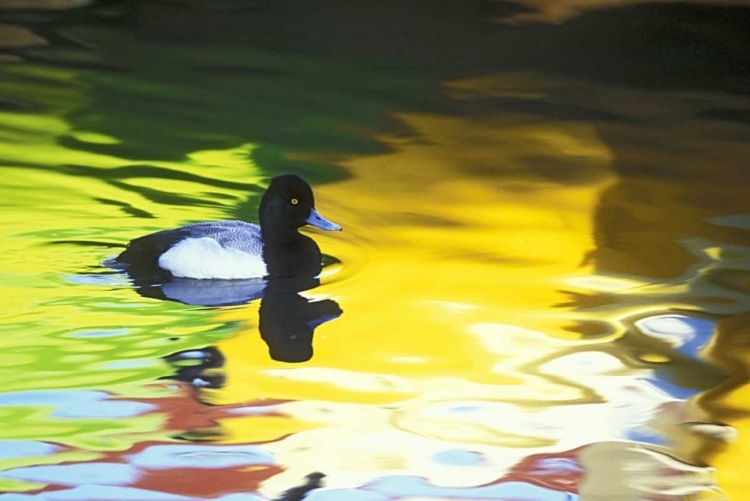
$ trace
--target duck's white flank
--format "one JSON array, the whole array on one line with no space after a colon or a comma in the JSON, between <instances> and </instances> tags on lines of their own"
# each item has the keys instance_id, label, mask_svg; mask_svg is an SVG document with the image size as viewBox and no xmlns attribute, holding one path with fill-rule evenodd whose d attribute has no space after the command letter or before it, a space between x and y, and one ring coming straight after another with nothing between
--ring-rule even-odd
<instances>
[{"instance_id":1,"label":"duck's white flank","mask_svg":"<svg viewBox=\"0 0 750 501\"><path fill-rule=\"evenodd\" d=\"M235 279L262 278L268 273L262 256L249 254L236 249L222 247L216 240L206 237L185 239L160 256L158 263L161 268L169 271L176 277L204 279Z\"/></svg>"}]
</instances>

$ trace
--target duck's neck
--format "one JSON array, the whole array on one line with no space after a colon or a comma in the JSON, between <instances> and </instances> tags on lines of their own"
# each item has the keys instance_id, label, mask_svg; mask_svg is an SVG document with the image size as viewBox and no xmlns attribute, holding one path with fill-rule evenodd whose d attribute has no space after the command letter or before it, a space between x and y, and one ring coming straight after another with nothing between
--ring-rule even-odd
<instances>
[{"instance_id":1,"label":"duck's neck","mask_svg":"<svg viewBox=\"0 0 750 501\"><path fill-rule=\"evenodd\" d=\"M293 228L282 226L274 226L264 225L261 221L261 233L263 242L275 245L279 245L290 244L303 237L299 232L297 228Z\"/></svg>"},{"instance_id":2,"label":"duck's neck","mask_svg":"<svg viewBox=\"0 0 750 501\"><path fill-rule=\"evenodd\" d=\"M281 278L307 276L312 277L317 276L322 269L321 262L321 254L319 248L313 239L299 233L296 228L291 231L262 231L263 241L263 258L266 264L269 278Z\"/></svg>"}]
</instances>

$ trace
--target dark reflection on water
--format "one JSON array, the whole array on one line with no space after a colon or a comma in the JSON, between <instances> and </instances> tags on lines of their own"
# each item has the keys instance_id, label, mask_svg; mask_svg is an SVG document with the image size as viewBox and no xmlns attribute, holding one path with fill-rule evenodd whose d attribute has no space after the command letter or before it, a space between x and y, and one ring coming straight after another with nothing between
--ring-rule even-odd
<instances>
[{"instance_id":1,"label":"dark reflection on water","mask_svg":"<svg viewBox=\"0 0 750 501\"><path fill-rule=\"evenodd\" d=\"M308 493L313 490L321 487L323 483L324 474L318 472L314 472L306 476L306 482L285 492L278 498L274 501L300 501L305 498Z\"/></svg>"},{"instance_id":2,"label":"dark reflection on water","mask_svg":"<svg viewBox=\"0 0 750 501\"><path fill-rule=\"evenodd\" d=\"M259 318L259 328L262 338L268 346L270 357L274 360L293 363L305 362L313 358L313 336L316 328L326 322L338 318L343 312L338 303L330 299L311 301L293 291L276 290L270 285L260 303Z\"/></svg>"},{"instance_id":3,"label":"dark reflection on water","mask_svg":"<svg viewBox=\"0 0 750 501\"><path fill-rule=\"evenodd\" d=\"M200 349L194 349L177 352L164 358L175 370L175 374L169 376L164 379L172 379L185 382L197 388L220 388L225 385L226 377L221 370L225 363L225 356L213 346Z\"/></svg>"},{"instance_id":4,"label":"dark reflection on water","mask_svg":"<svg viewBox=\"0 0 750 501\"><path fill-rule=\"evenodd\" d=\"M313 355L313 338L315 329L326 322L338 318L343 312L337 301L329 299L311 301L299 293L309 291L320 285L319 278L303 277L269 280L256 279L248 280L206 280L171 277L166 280L150 280L138 277L133 280L135 288L142 296L157 299L174 301L190 305L214 307L240 305L260 299L258 327L262 338L268 346L270 357L274 360L291 363L298 363L310 360ZM211 353L220 355L201 357L209 369L223 365L223 357L214 347ZM197 368L190 368L187 378L193 377ZM184 358L176 354L177 359Z\"/></svg>"}]
</instances>

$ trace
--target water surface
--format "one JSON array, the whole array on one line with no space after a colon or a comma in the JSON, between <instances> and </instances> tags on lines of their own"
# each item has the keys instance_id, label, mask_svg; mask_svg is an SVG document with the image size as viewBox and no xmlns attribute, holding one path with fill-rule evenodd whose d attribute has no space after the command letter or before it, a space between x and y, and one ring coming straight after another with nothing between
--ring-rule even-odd
<instances>
[{"instance_id":1,"label":"water surface","mask_svg":"<svg viewBox=\"0 0 750 501\"><path fill-rule=\"evenodd\" d=\"M325 488L311 491L310 500L470 499L635 500L742 499L748 487L743 460L748 450L747 353L750 253L747 159L750 153L747 42L738 35L750 15L743 6L663 5L609 7L582 15L574 1L558 16L520 16L524 8L502 2L437 3L432 9L398 4L304 7L293 2L220 2L211 8L184 2L54 2L37 9L0 6L3 64L0 68L0 167L3 173L0 341L0 499L225 499L274 499L316 470L325 474ZM174 288L159 295L100 265L136 236L194 221L237 218L254 222L260 195L272 175L295 171L313 183L319 211L345 228L339 235L309 230L327 256L321 284L257 295L254 284Z\"/></svg>"}]
</instances>

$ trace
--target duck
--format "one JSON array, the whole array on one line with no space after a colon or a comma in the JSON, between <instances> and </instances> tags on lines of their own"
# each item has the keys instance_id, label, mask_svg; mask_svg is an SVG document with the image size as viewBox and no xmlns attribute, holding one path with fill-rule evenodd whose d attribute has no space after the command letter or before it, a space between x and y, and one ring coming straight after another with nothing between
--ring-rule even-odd
<instances>
[{"instance_id":1,"label":"duck","mask_svg":"<svg viewBox=\"0 0 750 501\"><path fill-rule=\"evenodd\" d=\"M261 199L258 214L259 224L236 220L201 222L186 225L179 228L155 232L130 241L123 253L104 263L111 268L126 271L129 275L137 277L206 279L232 280L237 279L269 279L319 275L322 270L321 253L316 241L298 231L307 224L327 231L341 231L341 226L326 219L316 209L312 187L297 174L285 174L272 178Z\"/></svg>"}]
</instances>

